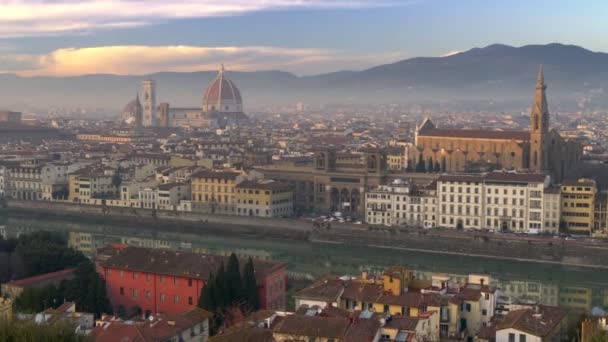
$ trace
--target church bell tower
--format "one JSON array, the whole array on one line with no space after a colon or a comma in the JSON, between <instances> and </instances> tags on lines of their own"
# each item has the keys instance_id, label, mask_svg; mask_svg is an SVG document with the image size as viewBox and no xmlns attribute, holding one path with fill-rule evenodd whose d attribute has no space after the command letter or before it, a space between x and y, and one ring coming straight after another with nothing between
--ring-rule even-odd
<instances>
[{"instance_id":1,"label":"church bell tower","mask_svg":"<svg viewBox=\"0 0 608 342\"><path fill-rule=\"evenodd\" d=\"M531 109L530 120L530 155L529 166L530 170L537 172L542 172L546 171L548 167L546 138L548 140L549 126L549 114L545 91L546 87L544 80L542 65L540 65L537 79L534 102Z\"/></svg>"}]
</instances>

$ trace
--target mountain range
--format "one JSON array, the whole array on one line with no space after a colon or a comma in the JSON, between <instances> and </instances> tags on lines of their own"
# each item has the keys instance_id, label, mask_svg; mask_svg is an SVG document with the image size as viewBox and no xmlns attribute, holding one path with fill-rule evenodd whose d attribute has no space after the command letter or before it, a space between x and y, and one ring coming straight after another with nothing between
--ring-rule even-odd
<instances>
[{"instance_id":1,"label":"mountain range","mask_svg":"<svg viewBox=\"0 0 608 342\"><path fill-rule=\"evenodd\" d=\"M416 57L359 71L343 71L311 76L298 76L281 71L229 72L228 76L235 82L242 92L246 107L252 106L294 104L299 101L312 105L335 104L373 105L384 104L415 104L429 106L451 106L455 109L524 110L532 100L538 65L543 64L550 105L556 108L608 108L608 54L589 50L576 46L553 43L545 45L530 45L519 47L498 44L472 49L445 57ZM0 107L16 109L58 106L101 108L118 113L127 102L134 98L142 79L153 78L157 84L157 97L159 102L169 102L173 107L199 106L205 86L216 76L216 71L195 72L160 72L149 75L131 76L100 74L71 77L22 77L12 74L0 74Z\"/></svg>"}]
</instances>

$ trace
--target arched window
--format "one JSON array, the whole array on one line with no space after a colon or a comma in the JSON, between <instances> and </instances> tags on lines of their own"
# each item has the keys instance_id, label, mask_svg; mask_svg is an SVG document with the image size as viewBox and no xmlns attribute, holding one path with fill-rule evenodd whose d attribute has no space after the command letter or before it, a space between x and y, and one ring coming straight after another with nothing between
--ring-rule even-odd
<instances>
[{"instance_id":1,"label":"arched window","mask_svg":"<svg viewBox=\"0 0 608 342\"><path fill-rule=\"evenodd\" d=\"M534 129L537 130L539 129L539 119L538 115L535 115L534 118Z\"/></svg>"},{"instance_id":2,"label":"arched window","mask_svg":"<svg viewBox=\"0 0 608 342\"><path fill-rule=\"evenodd\" d=\"M538 151L534 151L533 159L534 165L535 166L539 165L538 164Z\"/></svg>"}]
</instances>

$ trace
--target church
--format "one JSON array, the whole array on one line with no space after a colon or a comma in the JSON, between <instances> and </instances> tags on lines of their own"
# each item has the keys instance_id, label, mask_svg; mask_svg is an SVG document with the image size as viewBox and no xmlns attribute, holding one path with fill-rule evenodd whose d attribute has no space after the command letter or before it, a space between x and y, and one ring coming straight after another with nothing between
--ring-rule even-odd
<instances>
[{"instance_id":1,"label":"church","mask_svg":"<svg viewBox=\"0 0 608 342\"><path fill-rule=\"evenodd\" d=\"M538 74L534 100L531 110L529 130L523 131L511 131L437 128L431 120L427 118L416 130L414 147L409 150L408 155L409 162L416 165L422 162L427 165L440 165L442 172L476 172L500 169L511 170L525 170L550 174L554 182L561 182L566 176L575 172L581 160L582 154L582 147L575 142L562 138L558 132L549 128L549 122L550 118L546 96L546 88L541 64Z\"/></svg>"}]
</instances>

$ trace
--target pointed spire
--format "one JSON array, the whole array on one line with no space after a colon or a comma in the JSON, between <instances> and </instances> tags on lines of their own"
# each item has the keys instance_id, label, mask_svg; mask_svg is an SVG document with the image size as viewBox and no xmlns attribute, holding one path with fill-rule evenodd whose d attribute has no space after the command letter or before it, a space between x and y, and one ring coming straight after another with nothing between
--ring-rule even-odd
<instances>
[{"instance_id":1,"label":"pointed spire","mask_svg":"<svg viewBox=\"0 0 608 342\"><path fill-rule=\"evenodd\" d=\"M537 83L536 87L539 88L545 88L544 79L543 66L541 63L539 66L537 78Z\"/></svg>"}]
</instances>

